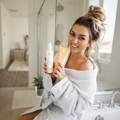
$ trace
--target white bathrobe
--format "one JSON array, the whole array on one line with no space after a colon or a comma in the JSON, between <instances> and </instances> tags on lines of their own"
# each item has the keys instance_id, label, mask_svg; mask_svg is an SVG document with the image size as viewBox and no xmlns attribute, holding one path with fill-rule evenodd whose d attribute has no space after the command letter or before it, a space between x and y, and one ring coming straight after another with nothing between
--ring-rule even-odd
<instances>
[{"instance_id":1,"label":"white bathrobe","mask_svg":"<svg viewBox=\"0 0 120 120\"><path fill-rule=\"evenodd\" d=\"M37 110L42 109L44 110L38 114L33 120L81 120L83 119L86 108L94 102L94 97L96 90L97 86L96 81L97 72L98 70L96 64L94 63L94 70L88 70L82 71L65 68L66 76L66 77L57 83L56 83L53 87L51 78L48 76L44 76L44 85L45 89L42 96L42 100L40 104L41 105L36 106L29 110L23 113L23 114L30 113ZM93 60L92 60L91 58L92 62L94 62Z\"/></svg>"}]
</instances>

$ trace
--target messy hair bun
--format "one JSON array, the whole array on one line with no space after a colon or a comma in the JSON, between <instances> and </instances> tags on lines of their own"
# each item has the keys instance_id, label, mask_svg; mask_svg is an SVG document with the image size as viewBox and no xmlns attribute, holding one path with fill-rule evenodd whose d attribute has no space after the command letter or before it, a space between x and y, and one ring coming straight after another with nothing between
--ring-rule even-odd
<instances>
[{"instance_id":1,"label":"messy hair bun","mask_svg":"<svg viewBox=\"0 0 120 120\"><path fill-rule=\"evenodd\" d=\"M89 8L88 13L85 15L92 19L96 19L94 20L99 21L104 22L105 20L105 16L103 8L91 5Z\"/></svg>"}]
</instances>

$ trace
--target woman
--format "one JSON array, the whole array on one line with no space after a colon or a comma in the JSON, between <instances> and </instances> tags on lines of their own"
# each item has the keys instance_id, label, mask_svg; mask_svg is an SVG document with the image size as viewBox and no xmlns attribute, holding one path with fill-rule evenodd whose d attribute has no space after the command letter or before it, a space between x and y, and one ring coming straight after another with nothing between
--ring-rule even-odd
<instances>
[{"instance_id":1,"label":"woman","mask_svg":"<svg viewBox=\"0 0 120 120\"><path fill-rule=\"evenodd\" d=\"M64 68L60 63L55 63L54 66L55 66L53 71L52 76L56 78L55 82L53 85L52 83L51 76L49 75L43 80L48 82L49 82L49 85L44 86L45 88L42 98L41 104L31 109L24 113L23 114L19 120L81 120L87 107L93 103L97 84L96 86L97 67L95 63L91 57L89 57L89 50L94 43L100 38L102 32L104 32L104 25L103 23L105 19L105 17L103 9L99 7L90 6L89 10L87 14L77 19L73 25L69 33L68 42L68 43L70 47L70 55L66 64ZM47 74L47 67L45 64L44 69Z\"/></svg>"}]
</instances>

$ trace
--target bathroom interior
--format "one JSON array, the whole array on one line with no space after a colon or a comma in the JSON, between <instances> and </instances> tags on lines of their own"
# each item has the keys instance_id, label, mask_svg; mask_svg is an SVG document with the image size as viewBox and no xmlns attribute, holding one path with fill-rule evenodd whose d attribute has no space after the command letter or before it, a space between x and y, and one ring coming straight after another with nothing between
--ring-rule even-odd
<instances>
[{"instance_id":1,"label":"bathroom interior","mask_svg":"<svg viewBox=\"0 0 120 120\"><path fill-rule=\"evenodd\" d=\"M47 47L47 43L51 42L55 55L58 45L67 45L67 37L72 24L78 17L85 14L88 9L89 5L95 5L103 7L105 11L106 15L106 19L105 23L106 29L104 38L96 43L91 50L91 54L97 64L99 69L97 79L97 89L94 103L91 107L86 110L86 114L84 120L120 120L120 73L119 66L120 56L119 52L120 46L120 23L119 25L120 17L119 13L120 9L120 1L116 0L112 1L108 0L10 0L1 0L0 3L0 67L0 120L17 120L20 114L26 110L40 103L41 97L40 95L37 95L36 90L33 84L34 77L39 74L43 74L43 65L45 54ZM11 64L12 54L15 58ZM19 64L18 68L15 63Z\"/></svg>"}]
</instances>

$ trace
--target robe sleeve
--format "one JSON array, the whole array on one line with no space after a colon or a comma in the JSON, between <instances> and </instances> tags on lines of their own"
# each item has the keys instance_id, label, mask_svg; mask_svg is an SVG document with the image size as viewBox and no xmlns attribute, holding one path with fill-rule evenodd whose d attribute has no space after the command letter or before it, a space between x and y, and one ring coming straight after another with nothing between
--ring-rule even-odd
<instances>
[{"instance_id":1,"label":"robe sleeve","mask_svg":"<svg viewBox=\"0 0 120 120\"><path fill-rule=\"evenodd\" d=\"M83 92L80 93L78 89L75 85L75 83L71 82L66 76L65 78L60 81L61 82L56 83L56 85L52 87L51 91L50 89L51 94L51 98L53 102L56 106L60 107L65 114L73 114L71 113L75 114L73 113L81 114L81 112L87 108L90 104L90 101L87 99L86 98L83 94L80 94Z\"/></svg>"}]
</instances>

